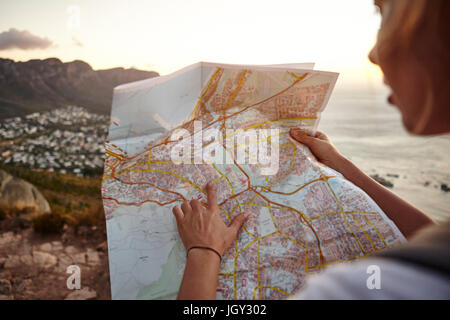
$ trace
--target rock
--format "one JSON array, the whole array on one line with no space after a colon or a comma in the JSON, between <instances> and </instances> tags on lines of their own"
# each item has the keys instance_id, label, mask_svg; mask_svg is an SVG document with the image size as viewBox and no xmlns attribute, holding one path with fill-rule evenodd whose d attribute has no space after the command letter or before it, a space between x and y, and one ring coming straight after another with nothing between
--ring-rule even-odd
<instances>
[{"instance_id":1,"label":"rock","mask_svg":"<svg viewBox=\"0 0 450 320\"><path fill-rule=\"evenodd\" d=\"M22 255L31 254L33 250L33 247L28 240L29 239L25 239L13 250L9 250L11 251L18 255Z\"/></svg>"},{"instance_id":2,"label":"rock","mask_svg":"<svg viewBox=\"0 0 450 320\"><path fill-rule=\"evenodd\" d=\"M59 251L63 250L63 246L61 241L55 241L51 242L51 244L54 252L55 251Z\"/></svg>"},{"instance_id":3,"label":"rock","mask_svg":"<svg viewBox=\"0 0 450 320\"><path fill-rule=\"evenodd\" d=\"M35 213L46 213L51 211L49 204L47 201L37 188L28 182L19 178L13 176L2 170L0 170L0 205L17 210L23 210L25 209L30 210Z\"/></svg>"},{"instance_id":4,"label":"rock","mask_svg":"<svg viewBox=\"0 0 450 320\"><path fill-rule=\"evenodd\" d=\"M95 266L101 263L101 260L97 251L95 251L89 248L86 254L87 258L87 261L88 265L93 266Z\"/></svg>"},{"instance_id":5,"label":"rock","mask_svg":"<svg viewBox=\"0 0 450 320\"><path fill-rule=\"evenodd\" d=\"M67 246L64 251L68 254L71 255L75 254L79 252L77 248L73 246Z\"/></svg>"},{"instance_id":6,"label":"rock","mask_svg":"<svg viewBox=\"0 0 450 320\"><path fill-rule=\"evenodd\" d=\"M8 257L4 263L4 268L8 269L10 268L14 268L20 265L21 264L20 259L20 257L16 255L12 255L14 256L8 256Z\"/></svg>"},{"instance_id":7,"label":"rock","mask_svg":"<svg viewBox=\"0 0 450 320\"><path fill-rule=\"evenodd\" d=\"M38 251L34 251L33 254L33 262L39 267L44 269L48 269L56 265L57 263L57 258L53 255L49 253L45 252Z\"/></svg>"},{"instance_id":8,"label":"rock","mask_svg":"<svg viewBox=\"0 0 450 320\"><path fill-rule=\"evenodd\" d=\"M45 243L41 245L40 246L39 248L41 251L48 252L52 251L52 244L50 243Z\"/></svg>"},{"instance_id":9,"label":"rock","mask_svg":"<svg viewBox=\"0 0 450 320\"><path fill-rule=\"evenodd\" d=\"M62 243L66 243L70 241L71 239L75 239L76 238L75 233L75 231L73 227L66 224L63 227L63 233L61 237L61 239Z\"/></svg>"},{"instance_id":10,"label":"rock","mask_svg":"<svg viewBox=\"0 0 450 320\"><path fill-rule=\"evenodd\" d=\"M75 264L86 264L86 254L84 253L78 253L73 255L72 256L73 260Z\"/></svg>"},{"instance_id":11,"label":"rock","mask_svg":"<svg viewBox=\"0 0 450 320\"><path fill-rule=\"evenodd\" d=\"M20 261L24 264L28 266L32 266L34 264L34 260L32 255L30 254L25 254L20 256Z\"/></svg>"},{"instance_id":12,"label":"rock","mask_svg":"<svg viewBox=\"0 0 450 320\"><path fill-rule=\"evenodd\" d=\"M441 190L445 192L449 192L450 190L450 189L447 185L447 184L442 183L441 186Z\"/></svg>"},{"instance_id":13,"label":"rock","mask_svg":"<svg viewBox=\"0 0 450 320\"><path fill-rule=\"evenodd\" d=\"M5 263L7 259L4 257L0 257L0 268L3 268L4 267L4 263Z\"/></svg>"},{"instance_id":14,"label":"rock","mask_svg":"<svg viewBox=\"0 0 450 320\"><path fill-rule=\"evenodd\" d=\"M18 293L22 293L26 291L30 288L32 284L32 280L30 279L25 279L21 281L20 281L16 287L15 285L15 292Z\"/></svg>"},{"instance_id":15,"label":"rock","mask_svg":"<svg viewBox=\"0 0 450 320\"><path fill-rule=\"evenodd\" d=\"M61 253L58 257L58 267L57 265L58 272L66 273L67 267L73 264L73 260L71 257L64 253Z\"/></svg>"},{"instance_id":16,"label":"rock","mask_svg":"<svg viewBox=\"0 0 450 320\"><path fill-rule=\"evenodd\" d=\"M9 255L4 264L4 268L7 269L12 268L16 268L24 265L29 266L33 265L33 257L29 254L26 254L22 255Z\"/></svg>"},{"instance_id":17,"label":"rock","mask_svg":"<svg viewBox=\"0 0 450 320\"><path fill-rule=\"evenodd\" d=\"M10 281L6 279L0 279L0 295L10 296L12 293L12 286Z\"/></svg>"},{"instance_id":18,"label":"rock","mask_svg":"<svg viewBox=\"0 0 450 320\"><path fill-rule=\"evenodd\" d=\"M77 235L82 237L84 236L88 236L92 234L91 229L89 227L85 226L81 226L79 227L78 227L77 231Z\"/></svg>"},{"instance_id":19,"label":"rock","mask_svg":"<svg viewBox=\"0 0 450 320\"><path fill-rule=\"evenodd\" d=\"M371 177L379 183L386 187L391 188L394 186L393 183L382 177L377 174L373 175L370 175L370 177Z\"/></svg>"},{"instance_id":20,"label":"rock","mask_svg":"<svg viewBox=\"0 0 450 320\"><path fill-rule=\"evenodd\" d=\"M6 270L1 272L0 273L0 279L4 279L11 280L12 276L10 271Z\"/></svg>"},{"instance_id":21,"label":"rock","mask_svg":"<svg viewBox=\"0 0 450 320\"><path fill-rule=\"evenodd\" d=\"M399 175L397 174L387 173L386 176L394 178L399 178Z\"/></svg>"},{"instance_id":22,"label":"rock","mask_svg":"<svg viewBox=\"0 0 450 320\"><path fill-rule=\"evenodd\" d=\"M14 244L21 241L22 240L22 236L19 234L15 235L14 232L11 231L1 234L0 237L0 247L4 246L8 246L9 247Z\"/></svg>"},{"instance_id":23,"label":"rock","mask_svg":"<svg viewBox=\"0 0 450 320\"><path fill-rule=\"evenodd\" d=\"M15 235L14 237L14 232L10 231L8 232L6 232L0 235L0 240L5 242L10 241L13 239L14 239Z\"/></svg>"},{"instance_id":24,"label":"rock","mask_svg":"<svg viewBox=\"0 0 450 320\"><path fill-rule=\"evenodd\" d=\"M11 300L14 298L12 296L2 295L0 295L0 300Z\"/></svg>"},{"instance_id":25,"label":"rock","mask_svg":"<svg viewBox=\"0 0 450 320\"><path fill-rule=\"evenodd\" d=\"M103 252L107 252L108 248L107 243L107 241L105 241L101 243L96 247L97 252L98 251Z\"/></svg>"},{"instance_id":26,"label":"rock","mask_svg":"<svg viewBox=\"0 0 450 320\"><path fill-rule=\"evenodd\" d=\"M75 290L67 295L65 299L66 300L85 300L94 299L97 297L97 293L93 290L88 287L85 287L79 290Z\"/></svg>"}]
</instances>

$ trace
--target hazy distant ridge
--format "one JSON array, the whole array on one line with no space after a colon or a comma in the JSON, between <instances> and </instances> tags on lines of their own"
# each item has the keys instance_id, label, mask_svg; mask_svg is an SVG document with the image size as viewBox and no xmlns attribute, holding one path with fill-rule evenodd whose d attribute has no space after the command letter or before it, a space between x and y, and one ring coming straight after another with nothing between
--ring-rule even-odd
<instances>
[{"instance_id":1,"label":"hazy distant ridge","mask_svg":"<svg viewBox=\"0 0 450 320\"><path fill-rule=\"evenodd\" d=\"M25 62L16 62L12 60L0 58L0 118L19 116L38 111L49 110L70 104L82 106L92 112L105 114L110 112L113 88L120 84L160 76L157 72L132 69L116 68L104 70L93 70L91 66L85 62L80 60L64 63L56 58L50 58L43 60L36 59Z\"/></svg>"}]
</instances>

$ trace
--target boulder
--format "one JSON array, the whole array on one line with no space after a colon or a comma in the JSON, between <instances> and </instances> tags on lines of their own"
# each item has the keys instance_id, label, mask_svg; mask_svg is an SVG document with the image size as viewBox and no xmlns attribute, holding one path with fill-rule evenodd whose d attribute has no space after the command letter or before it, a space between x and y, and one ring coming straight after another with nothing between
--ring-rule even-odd
<instances>
[{"instance_id":1,"label":"boulder","mask_svg":"<svg viewBox=\"0 0 450 320\"><path fill-rule=\"evenodd\" d=\"M379 183L388 188L393 188L394 186L394 184L390 181L382 177L377 174L373 174L375 175L370 175L370 177L377 181Z\"/></svg>"},{"instance_id":2,"label":"boulder","mask_svg":"<svg viewBox=\"0 0 450 320\"><path fill-rule=\"evenodd\" d=\"M48 269L56 265L57 263L57 259L58 258L53 255L46 252L37 251L33 251L33 262L39 267L44 269Z\"/></svg>"},{"instance_id":3,"label":"boulder","mask_svg":"<svg viewBox=\"0 0 450 320\"><path fill-rule=\"evenodd\" d=\"M51 246L52 244L52 250L55 251L59 251L63 250L63 246L61 241L52 241Z\"/></svg>"},{"instance_id":4,"label":"boulder","mask_svg":"<svg viewBox=\"0 0 450 320\"><path fill-rule=\"evenodd\" d=\"M98 252L93 250L90 248L89 247L86 254L87 258L87 262L89 266L95 266L100 264L101 262L101 260Z\"/></svg>"},{"instance_id":5,"label":"boulder","mask_svg":"<svg viewBox=\"0 0 450 320\"><path fill-rule=\"evenodd\" d=\"M75 253L77 254L73 254L72 257L75 264L86 264L86 254L84 253Z\"/></svg>"},{"instance_id":6,"label":"boulder","mask_svg":"<svg viewBox=\"0 0 450 320\"><path fill-rule=\"evenodd\" d=\"M69 255L73 255L80 252L79 251L76 247L75 247L71 245L70 245L65 248L65 252Z\"/></svg>"},{"instance_id":7,"label":"boulder","mask_svg":"<svg viewBox=\"0 0 450 320\"><path fill-rule=\"evenodd\" d=\"M48 242L46 243L44 243L39 246L40 251L49 252L53 251L52 250L52 244Z\"/></svg>"},{"instance_id":8,"label":"boulder","mask_svg":"<svg viewBox=\"0 0 450 320\"><path fill-rule=\"evenodd\" d=\"M13 176L2 170L0 170L0 206L4 206L10 208L18 210L25 210L23 209L31 210L37 213L47 213L51 211L49 204L47 201L37 188L28 182L19 178Z\"/></svg>"}]
</instances>

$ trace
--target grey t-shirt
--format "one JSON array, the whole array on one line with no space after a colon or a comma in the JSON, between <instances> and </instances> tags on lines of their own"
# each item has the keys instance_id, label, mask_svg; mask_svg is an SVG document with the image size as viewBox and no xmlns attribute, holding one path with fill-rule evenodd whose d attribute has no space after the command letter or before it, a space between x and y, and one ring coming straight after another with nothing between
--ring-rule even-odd
<instances>
[{"instance_id":1,"label":"grey t-shirt","mask_svg":"<svg viewBox=\"0 0 450 320\"><path fill-rule=\"evenodd\" d=\"M445 275L428 268L410 263L388 258L377 258L373 257L351 263L347 263L330 268L321 274L313 275L309 277L306 285L302 290L290 298L292 299L361 299L365 300L372 299L450 299L450 278Z\"/></svg>"}]
</instances>

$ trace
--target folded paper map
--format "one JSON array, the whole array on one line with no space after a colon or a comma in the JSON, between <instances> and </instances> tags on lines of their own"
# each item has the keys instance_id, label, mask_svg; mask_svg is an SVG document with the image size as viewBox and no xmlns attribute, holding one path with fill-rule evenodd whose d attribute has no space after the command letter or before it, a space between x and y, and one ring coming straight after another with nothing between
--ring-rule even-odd
<instances>
[{"instance_id":1,"label":"folded paper map","mask_svg":"<svg viewBox=\"0 0 450 320\"><path fill-rule=\"evenodd\" d=\"M284 299L302 288L308 275L320 272L332 265L357 260L404 241L404 237L371 198L337 172L318 162L308 148L288 137L290 127L298 127L311 134L315 132L338 75L332 72L314 71L313 64L299 64L251 66L198 63L171 74L115 87L106 154L102 193L107 225L112 299L175 299L183 274L187 254L178 234L172 208L186 200L195 199L206 203L205 184L214 183L222 218L227 225L240 212L248 212L250 217L242 228L237 239L224 255L221 265L217 290L217 299Z\"/></svg>"}]
</instances>

